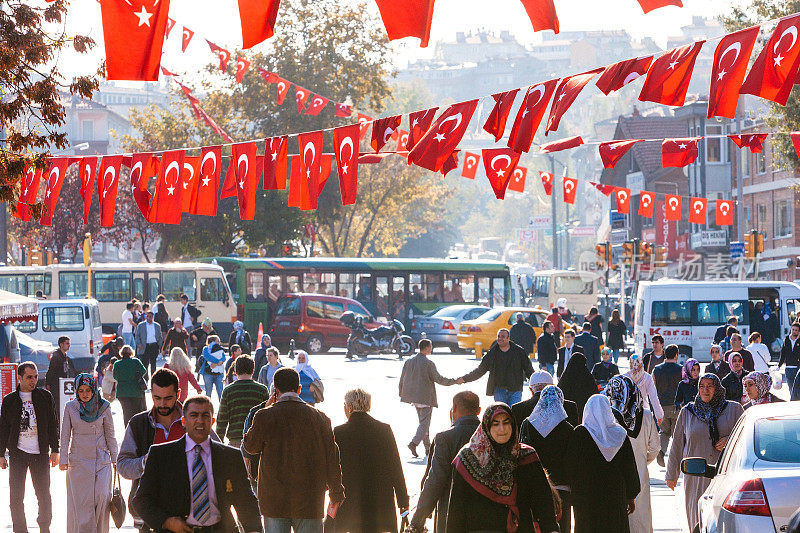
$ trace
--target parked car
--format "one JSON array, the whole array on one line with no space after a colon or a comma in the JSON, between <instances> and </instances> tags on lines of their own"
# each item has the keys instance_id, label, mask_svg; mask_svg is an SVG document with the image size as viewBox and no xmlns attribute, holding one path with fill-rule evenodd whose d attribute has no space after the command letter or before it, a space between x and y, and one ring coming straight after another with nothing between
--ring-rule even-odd
<instances>
[{"instance_id":1,"label":"parked car","mask_svg":"<svg viewBox=\"0 0 800 533\"><path fill-rule=\"evenodd\" d=\"M477 342L481 343L482 349L487 351L496 339L498 330L502 328L511 328L518 313L522 313L526 322L532 325L538 338L542 331L542 325L549 313L540 308L512 307L497 307L488 311L476 319L462 321L457 337L459 348L466 350L474 350Z\"/></svg>"},{"instance_id":2,"label":"parked car","mask_svg":"<svg viewBox=\"0 0 800 533\"><path fill-rule=\"evenodd\" d=\"M703 533L757 533L786 531L791 517L798 507L800 490L800 402L764 404L747 409L734 428L716 466L708 465L704 458L687 458L682 461L681 469L684 474L704 476L713 480L699 501L700 523L696 531Z\"/></svg>"},{"instance_id":3,"label":"parked car","mask_svg":"<svg viewBox=\"0 0 800 533\"><path fill-rule=\"evenodd\" d=\"M458 345L458 332L462 321L476 319L491 309L490 307L473 305L451 305L439 309L429 315L416 317L412 322L411 337L416 342L424 336L434 342L434 346L445 346L455 353L462 351Z\"/></svg>"},{"instance_id":4,"label":"parked car","mask_svg":"<svg viewBox=\"0 0 800 533\"><path fill-rule=\"evenodd\" d=\"M346 310L362 316L364 325L368 327L377 327L381 325L361 304L355 300L343 297L306 293L297 293L281 296L276 302L273 322L268 332L273 344L283 348L288 347L290 340L294 339L297 346L304 346L309 353L319 353L331 347L345 348L351 330L339 321L341 316Z\"/></svg>"},{"instance_id":5,"label":"parked car","mask_svg":"<svg viewBox=\"0 0 800 533\"><path fill-rule=\"evenodd\" d=\"M35 339L19 331L13 326L9 324L0 324L2 331L0 334L0 341L4 342L5 353L11 363L18 363L27 361L31 361L36 364L39 374L39 381L43 383L45 374L49 367L49 360L51 355L57 348L57 346L48 342Z\"/></svg>"}]
</instances>

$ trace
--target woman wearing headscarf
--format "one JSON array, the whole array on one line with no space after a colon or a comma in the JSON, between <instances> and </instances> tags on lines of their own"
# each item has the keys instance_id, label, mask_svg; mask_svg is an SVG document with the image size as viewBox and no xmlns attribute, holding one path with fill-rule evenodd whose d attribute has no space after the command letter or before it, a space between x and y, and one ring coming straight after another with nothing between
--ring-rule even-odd
<instances>
[{"instance_id":1,"label":"woman wearing headscarf","mask_svg":"<svg viewBox=\"0 0 800 533\"><path fill-rule=\"evenodd\" d=\"M561 514L559 522L560 531L568 533L571 529L571 497L567 479L567 456L565 452L569 447L574 427L569 423L567 414L564 407L564 395L560 389L552 385L548 385L541 391L539 399L530 416L522 422L520 429L520 442L534 448L553 486L558 492L561 502Z\"/></svg>"},{"instance_id":2,"label":"woman wearing headscarf","mask_svg":"<svg viewBox=\"0 0 800 533\"><path fill-rule=\"evenodd\" d=\"M609 381L605 389L605 395L609 398L615 417L626 430L632 446L638 472L641 489L635 500L635 511L628 516L630 531L640 533L653 533L648 465L657 457L660 450L660 440L658 430L651 412L643 406L642 394L631 379L625 376L616 376Z\"/></svg>"},{"instance_id":3,"label":"woman wearing headscarf","mask_svg":"<svg viewBox=\"0 0 800 533\"><path fill-rule=\"evenodd\" d=\"M584 407L587 401L592 395L597 394L598 390L597 384L594 378L590 373L587 367L587 362L586 358L582 352L574 352L558 382L558 388L562 390L565 399L575 402L579 413L583 413Z\"/></svg>"},{"instance_id":4,"label":"woman wearing headscarf","mask_svg":"<svg viewBox=\"0 0 800 533\"><path fill-rule=\"evenodd\" d=\"M744 389L742 381L744 377L748 374L744 367L744 358L739 352L732 352L729 357L729 364L731 369L730 373L720 380L726 392L725 399L735 401L741 404L744 398Z\"/></svg>"},{"instance_id":5,"label":"woman wearing headscarf","mask_svg":"<svg viewBox=\"0 0 800 533\"><path fill-rule=\"evenodd\" d=\"M784 401L770 392L772 385L772 378L768 372L753 371L746 375L743 379L743 385L749 400L744 406L744 410L754 405L769 403L782 402Z\"/></svg>"},{"instance_id":6,"label":"woman wearing headscarf","mask_svg":"<svg viewBox=\"0 0 800 533\"><path fill-rule=\"evenodd\" d=\"M283 366L278 349L271 345L266 351L266 364L261 369L257 377L257 381L271 390L274 375L277 370Z\"/></svg>"},{"instance_id":7,"label":"woman wearing headscarf","mask_svg":"<svg viewBox=\"0 0 800 533\"><path fill-rule=\"evenodd\" d=\"M710 352L711 362L708 363L705 368L705 373L713 373L722 379L730 372L730 368L727 362L722 359L722 349L717 343L710 346Z\"/></svg>"},{"instance_id":8,"label":"woman wearing headscarf","mask_svg":"<svg viewBox=\"0 0 800 533\"><path fill-rule=\"evenodd\" d=\"M633 354L630 358L630 370L624 374L632 380L638 387L643 399L649 401L650 408L655 416L658 424L661 424L664 414L658 395L654 380L651 374L645 371L643 362L639 354Z\"/></svg>"},{"instance_id":9,"label":"woman wearing headscarf","mask_svg":"<svg viewBox=\"0 0 800 533\"><path fill-rule=\"evenodd\" d=\"M250 335L245 329L242 321L236 320L233 325L234 330L231 333L228 345L238 344L242 349L242 354L251 355L252 345Z\"/></svg>"},{"instance_id":10,"label":"woman wearing headscarf","mask_svg":"<svg viewBox=\"0 0 800 533\"><path fill-rule=\"evenodd\" d=\"M60 442L62 452L60 456L60 470L66 471L67 497L67 533L107 533L109 529L109 506L112 488L112 465L116 464L118 447L115 437L113 420L109 402L100 397L94 376L86 373L77 375L74 382L76 394L74 399L66 403L62 422Z\"/></svg>"},{"instance_id":11,"label":"woman wearing headscarf","mask_svg":"<svg viewBox=\"0 0 800 533\"><path fill-rule=\"evenodd\" d=\"M486 408L481 423L467 444L461 449L453 462L454 467L446 529L446 533L465 533L469 531L523 533L558 531L552 488L533 448L519 442L510 407L500 402Z\"/></svg>"},{"instance_id":12,"label":"woman wearing headscarf","mask_svg":"<svg viewBox=\"0 0 800 533\"><path fill-rule=\"evenodd\" d=\"M698 390L698 381L700 374L700 364L695 358L690 358L684 363L682 373L682 380L678 385L675 398L675 406L678 411L696 398Z\"/></svg>"},{"instance_id":13,"label":"woman wearing headscarf","mask_svg":"<svg viewBox=\"0 0 800 533\"><path fill-rule=\"evenodd\" d=\"M296 351L297 362L294 369L299 373L301 389L300 396L303 401L312 405L317 403L311 390L311 384L315 381L321 379L315 369L310 366L308 353L302 350Z\"/></svg>"},{"instance_id":14,"label":"woman wearing headscarf","mask_svg":"<svg viewBox=\"0 0 800 533\"><path fill-rule=\"evenodd\" d=\"M568 475L573 505L575 533L626 533L630 532L628 517L635 509L635 499L640 491L639 477L631 443L626 430L616 420L612 412L610 401L605 395L597 394L589 398L583 413L583 423L575 428L568 452Z\"/></svg>"},{"instance_id":15,"label":"woman wearing headscarf","mask_svg":"<svg viewBox=\"0 0 800 533\"><path fill-rule=\"evenodd\" d=\"M710 464L716 464L732 430L743 411L741 404L725 400L725 390L716 374L706 373L699 380L697 397L680 411L674 430L666 470L665 480L670 489L675 490L680 472L680 463L684 457L702 457ZM684 486L686 513L690 532L699 522L698 500L712 480L701 476L685 476L683 482Z\"/></svg>"}]
</instances>

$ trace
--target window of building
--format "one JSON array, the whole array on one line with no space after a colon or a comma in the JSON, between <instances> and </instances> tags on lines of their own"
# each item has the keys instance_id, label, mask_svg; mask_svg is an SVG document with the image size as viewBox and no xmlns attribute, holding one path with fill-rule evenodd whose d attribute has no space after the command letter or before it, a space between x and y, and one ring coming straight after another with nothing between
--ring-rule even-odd
<instances>
[{"instance_id":1,"label":"window of building","mask_svg":"<svg viewBox=\"0 0 800 533\"><path fill-rule=\"evenodd\" d=\"M90 141L94 140L94 122L90 120L84 120L81 122L81 126L82 134L81 139L86 141Z\"/></svg>"},{"instance_id":2,"label":"window of building","mask_svg":"<svg viewBox=\"0 0 800 533\"><path fill-rule=\"evenodd\" d=\"M707 137L713 135L720 135L723 133L723 129L721 125L706 125L706 137L705 141L706 145L706 158L709 163L720 163L724 161L722 149L722 139L718 137L714 138Z\"/></svg>"},{"instance_id":3,"label":"window of building","mask_svg":"<svg viewBox=\"0 0 800 533\"><path fill-rule=\"evenodd\" d=\"M789 200L781 200L775 202L774 207L775 211L774 216L774 233L775 237L784 237L792 235L791 214L791 206Z\"/></svg>"},{"instance_id":4,"label":"window of building","mask_svg":"<svg viewBox=\"0 0 800 533\"><path fill-rule=\"evenodd\" d=\"M740 176L747 179L750 175L750 152L747 148L741 151L741 167Z\"/></svg>"},{"instance_id":5,"label":"window of building","mask_svg":"<svg viewBox=\"0 0 800 533\"><path fill-rule=\"evenodd\" d=\"M757 174L766 174L766 163L767 141L765 138L763 147L762 152L758 153L756 158L757 160Z\"/></svg>"},{"instance_id":6,"label":"window of building","mask_svg":"<svg viewBox=\"0 0 800 533\"><path fill-rule=\"evenodd\" d=\"M744 207L744 232L748 232L753 229L752 218L752 211L751 207Z\"/></svg>"},{"instance_id":7,"label":"window of building","mask_svg":"<svg viewBox=\"0 0 800 533\"><path fill-rule=\"evenodd\" d=\"M756 229L762 230L766 230L766 218L767 208L765 204L760 204L756 206L757 212L757 225Z\"/></svg>"}]
</instances>

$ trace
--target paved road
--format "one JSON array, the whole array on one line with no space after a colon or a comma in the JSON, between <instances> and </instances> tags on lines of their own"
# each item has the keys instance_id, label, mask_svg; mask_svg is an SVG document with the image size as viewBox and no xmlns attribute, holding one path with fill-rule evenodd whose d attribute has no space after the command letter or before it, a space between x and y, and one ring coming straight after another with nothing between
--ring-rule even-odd
<instances>
[{"instance_id":1,"label":"paved road","mask_svg":"<svg viewBox=\"0 0 800 533\"><path fill-rule=\"evenodd\" d=\"M405 447L415 430L417 423L414 407L398 403L397 385L402 366L401 362L388 356L348 361L341 352L314 356L311 362L324 381L326 401L318 406L338 425L345 422L342 403L343 394L347 389L359 386L372 393L372 415L392 425L399 447L412 503L416 500L425 464L425 458L414 459ZM650 467L651 489L654 517L654 531L659 532L686 532L681 486L674 492L670 491L663 482L664 470L654 462ZM479 394L483 405L490 403L491 399L485 396L486 376L480 380L467 385L437 388L440 408L434 410L431 429L433 434L449 427L449 408L453 394L468 387ZM432 357L442 375L456 377L475 367L478 362L470 356L453 354L437 350ZM51 482L54 505L53 533L66 532L64 522L66 514L65 473L53 469ZM0 531L11 531L10 519L7 512L8 492L8 471L0 471ZM32 487L29 482L26 491L26 509L31 531L35 531L36 502ZM124 432L120 404L116 401L112 406L117 432L117 438L121 441ZM122 530L135 531L129 517ZM123 479L123 492L127 498L128 484ZM284 357L284 364L293 362Z\"/></svg>"}]
</instances>

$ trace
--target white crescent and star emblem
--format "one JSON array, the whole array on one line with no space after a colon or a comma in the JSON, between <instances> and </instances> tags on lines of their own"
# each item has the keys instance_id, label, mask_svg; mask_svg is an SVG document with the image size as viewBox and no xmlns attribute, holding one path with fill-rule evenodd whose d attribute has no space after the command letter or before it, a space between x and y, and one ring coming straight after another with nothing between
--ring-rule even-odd
<instances>
[{"instance_id":1,"label":"white crescent and star emblem","mask_svg":"<svg viewBox=\"0 0 800 533\"><path fill-rule=\"evenodd\" d=\"M153 14L148 12L142 4L140 12L134 12L134 15L139 18L137 27L140 27L144 25L150 27L150 19Z\"/></svg>"},{"instance_id":2,"label":"white crescent and star emblem","mask_svg":"<svg viewBox=\"0 0 800 533\"><path fill-rule=\"evenodd\" d=\"M623 81L623 85L626 85L631 82L639 78L642 74L634 71L629 74L628 75Z\"/></svg>"},{"instance_id":3,"label":"white crescent and star emblem","mask_svg":"<svg viewBox=\"0 0 800 533\"><path fill-rule=\"evenodd\" d=\"M552 175L548 173L545 173L541 175L544 183L550 184L552 180Z\"/></svg>"},{"instance_id":4,"label":"white crescent and star emblem","mask_svg":"<svg viewBox=\"0 0 800 533\"><path fill-rule=\"evenodd\" d=\"M86 164L84 169L85 173L85 178L83 181L84 188L90 181L92 176L91 175L91 165L87 164Z\"/></svg>"},{"instance_id":5,"label":"white crescent and star emblem","mask_svg":"<svg viewBox=\"0 0 800 533\"><path fill-rule=\"evenodd\" d=\"M135 189L138 185L141 178L141 175L143 171L143 161L137 161L133 166L131 170L131 175L132 189Z\"/></svg>"},{"instance_id":6,"label":"white crescent and star emblem","mask_svg":"<svg viewBox=\"0 0 800 533\"><path fill-rule=\"evenodd\" d=\"M720 211L721 211L723 215L727 215L728 212L730 208L730 204L727 202L722 202L720 205Z\"/></svg>"},{"instance_id":7,"label":"white crescent and star emblem","mask_svg":"<svg viewBox=\"0 0 800 533\"><path fill-rule=\"evenodd\" d=\"M194 174L194 167L189 163L184 162L184 169L188 171L188 179L183 181L182 184L184 190L186 190L188 186L191 182L193 178Z\"/></svg>"},{"instance_id":8,"label":"white crescent and star emblem","mask_svg":"<svg viewBox=\"0 0 800 533\"><path fill-rule=\"evenodd\" d=\"M339 157L341 161L347 161L353 155L354 149L354 145L353 138L348 136L344 138L340 146ZM347 174L348 169L348 165L344 162L342 165L342 173ZM344 153L344 148L349 146L349 154L347 158L345 158Z\"/></svg>"},{"instance_id":9,"label":"white crescent and star emblem","mask_svg":"<svg viewBox=\"0 0 800 533\"><path fill-rule=\"evenodd\" d=\"M387 127L384 132L383 139L384 144L388 142L389 139L395 131L394 128L388 127Z\"/></svg>"},{"instance_id":10,"label":"white crescent and star emblem","mask_svg":"<svg viewBox=\"0 0 800 533\"><path fill-rule=\"evenodd\" d=\"M530 87L526 95L526 99L531 96L535 92L539 93L538 94L536 101L531 103L527 104L523 112L522 117L524 118L528 113L529 108L531 108L539 104L543 97L545 92L545 86L542 84Z\"/></svg>"},{"instance_id":11,"label":"white crescent and star emblem","mask_svg":"<svg viewBox=\"0 0 800 533\"><path fill-rule=\"evenodd\" d=\"M210 151L203 156L200 167L201 173L205 174L204 168L206 161L213 161L213 166L211 170L208 174L211 174L216 172L217 165L216 154L214 151ZM206 175L202 180L202 186L208 186L211 178Z\"/></svg>"},{"instance_id":12,"label":"white crescent and star emblem","mask_svg":"<svg viewBox=\"0 0 800 533\"><path fill-rule=\"evenodd\" d=\"M702 202L698 201L694 203L694 209L697 214L701 213L704 207Z\"/></svg>"},{"instance_id":13,"label":"white crescent and star emblem","mask_svg":"<svg viewBox=\"0 0 800 533\"><path fill-rule=\"evenodd\" d=\"M54 167L50 172L48 176L47 186L46 197L50 198L51 191L58 179L60 172L58 167ZM50 180L55 173L55 182Z\"/></svg>"},{"instance_id":14,"label":"white crescent and star emblem","mask_svg":"<svg viewBox=\"0 0 800 533\"><path fill-rule=\"evenodd\" d=\"M116 170L114 167L108 166L104 172L103 183L104 181L105 185L103 192L103 198L105 198L108 191L114 184L116 180ZM108 179L109 173L111 176L110 182Z\"/></svg>"},{"instance_id":15,"label":"white crescent and star emblem","mask_svg":"<svg viewBox=\"0 0 800 533\"><path fill-rule=\"evenodd\" d=\"M523 174L521 170L518 167L516 170L515 168L513 175L515 179L515 181L519 182L522 178Z\"/></svg>"},{"instance_id":16,"label":"white crescent and star emblem","mask_svg":"<svg viewBox=\"0 0 800 533\"><path fill-rule=\"evenodd\" d=\"M315 147L312 142L308 142L305 146L303 152L303 161L306 167L307 178L310 178L310 168L314 161L316 156ZM312 156L310 162L308 162L306 157L309 151L309 148Z\"/></svg>"},{"instance_id":17,"label":"white crescent and star emblem","mask_svg":"<svg viewBox=\"0 0 800 533\"><path fill-rule=\"evenodd\" d=\"M490 168L495 171L496 175L499 177L503 177L506 171L511 165L511 157L506 154L501 154L496 156L491 160L490 164ZM503 169L498 169L495 167L495 163L500 160L505 160L506 164Z\"/></svg>"},{"instance_id":18,"label":"white crescent and star emblem","mask_svg":"<svg viewBox=\"0 0 800 533\"><path fill-rule=\"evenodd\" d=\"M165 180L165 184L169 185L171 186L167 187L168 195L174 195L175 185L177 184L180 177L180 169L179 165L177 161L173 161L169 163L169 164L165 172L164 178ZM176 174L176 180L170 185L168 178L171 170L174 170Z\"/></svg>"},{"instance_id":19,"label":"white crescent and star emblem","mask_svg":"<svg viewBox=\"0 0 800 533\"><path fill-rule=\"evenodd\" d=\"M678 200L675 198L670 198L668 202L672 210L676 210L678 205Z\"/></svg>"},{"instance_id":20,"label":"white crescent and star emblem","mask_svg":"<svg viewBox=\"0 0 800 533\"><path fill-rule=\"evenodd\" d=\"M564 191L567 193L571 193L574 188L574 184L572 180L565 180L564 183Z\"/></svg>"},{"instance_id":21,"label":"white crescent and star emblem","mask_svg":"<svg viewBox=\"0 0 800 533\"><path fill-rule=\"evenodd\" d=\"M617 195L619 199L623 201L624 203L627 199L627 195L628 196L626 191L618 191Z\"/></svg>"},{"instance_id":22,"label":"white crescent and star emblem","mask_svg":"<svg viewBox=\"0 0 800 533\"><path fill-rule=\"evenodd\" d=\"M244 178L247 174L249 170L249 159L247 154L241 154L237 160L237 172L238 174L241 168L241 165L244 161L245 167L244 172L240 174L239 188L242 189L244 188Z\"/></svg>"},{"instance_id":23,"label":"white crescent and star emblem","mask_svg":"<svg viewBox=\"0 0 800 533\"><path fill-rule=\"evenodd\" d=\"M469 168L473 167L477 163L477 159L472 156L468 156L470 157L467 157L465 162L467 167Z\"/></svg>"},{"instance_id":24,"label":"white crescent and star emblem","mask_svg":"<svg viewBox=\"0 0 800 533\"><path fill-rule=\"evenodd\" d=\"M314 107L321 105L323 103L323 99L318 97L315 97L312 105Z\"/></svg>"},{"instance_id":25,"label":"white crescent and star emblem","mask_svg":"<svg viewBox=\"0 0 800 533\"><path fill-rule=\"evenodd\" d=\"M645 205L645 206L649 206L652 200L651 196L648 194L643 194L641 197L641 203Z\"/></svg>"},{"instance_id":26,"label":"white crescent and star emblem","mask_svg":"<svg viewBox=\"0 0 800 533\"><path fill-rule=\"evenodd\" d=\"M277 85L279 92L283 92L286 88L286 84L283 82L279 82Z\"/></svg>"},{"instance_id":27,"label":"white crescent and star emblem","mask_svg":"<svg viewBox=\"0 0 800 533\"><path fill-rule=\"evenodd\" d=\"M460 125L462 121L462 115L460 112L456 114L446 118L440 123L438 128L438 132L435 136L435 138L438 142L443 140L447 137L441 133L442 129L442 126L448 122L453 121L455 122L455 125L450 129L450 133L456 130Z\"/></svg>"},{"instance_id":28,"label":"white crescent and star emblem","mask_svg":"<svg viewBox=\"0 0 800 533\"><path fill-rule=\"evenodd\" d=\"M797 42L798 36L798 31L796 26L791 26L783 31L783 32L774 46L773 52L777 54L778 53L778 49L782 42L785 36L791 35L792 41L789 47L784 52L788 52L793 49L793 48ZM780 62L783 58L778 54L775 59L775 65L780 66Z\"/></svg>"}]
</instances>

